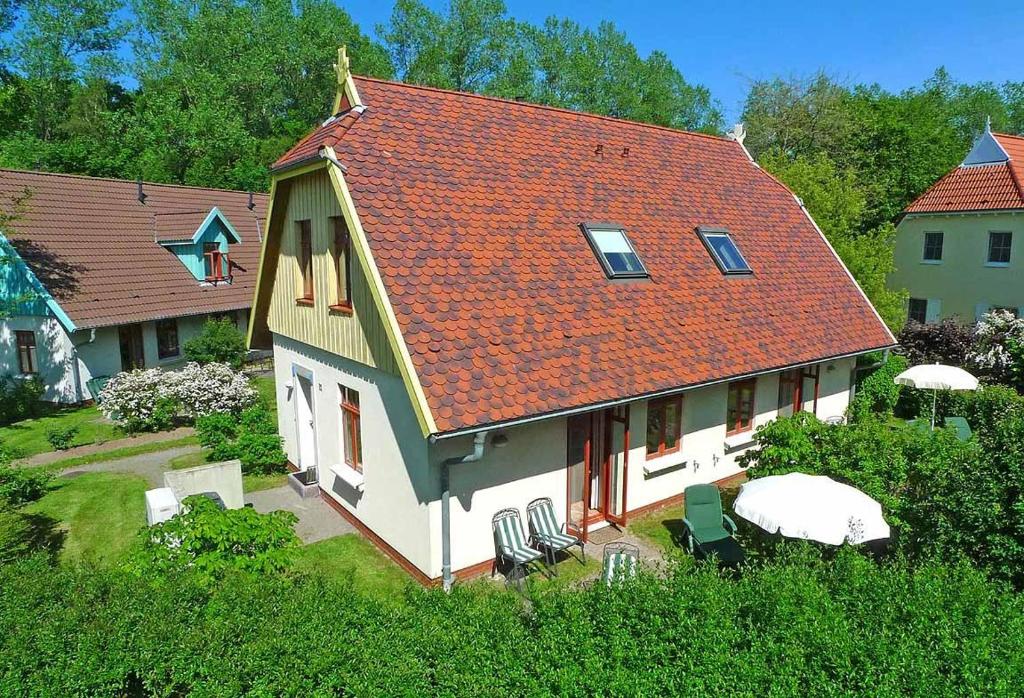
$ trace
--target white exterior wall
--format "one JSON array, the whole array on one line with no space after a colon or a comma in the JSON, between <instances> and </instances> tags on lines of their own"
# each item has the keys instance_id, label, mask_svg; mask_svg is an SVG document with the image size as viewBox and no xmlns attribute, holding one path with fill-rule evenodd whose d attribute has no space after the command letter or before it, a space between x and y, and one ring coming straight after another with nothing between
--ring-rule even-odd
<instances>
[{"instance_id":1,"label":"white exterior wall","mask_svg":"<svg viewBox=\"0 0 1024 698\"><path fill-rule=\"evenodd\" d=\"M99 328L95 330L84 329L68 334L58 320L49 316L16 316L0 322L0 375L18 374L18 359L14 331L19 330L36 331L36 347L39 375L47 388L42 399L53 402L72 403L94 398L88 390L87 381L96 376L112 376L121 371L120 345L117 326ZM155 320L141 323L145 363L146 367L177 368L185 362L183 353L163 360L158 358ZM183 352L184 343L200 333L208 315L177 317L179 352ZM237 319L238 328L244 334L247 330L248 310L242 310L232 313Z\"/></svg>"},{"instance_id":2,"label":"white exterior wall","mask_svg":"<svg viewBox=\"0 0 1024 698\"><path fill-rule=\"evenodd\" d=\"M507 446L495 449L488 443L481 461L453 466L450 471L451 488L452 566L455 571L494 558L491 518L501 508L518 507L526 528L526 505L537 497L550 496L560 521L565 521L567 493L566 450L566 418L554 418L499 431L509 437ZM751 447L753 431L726 438L727 384L722 384L693 390L684 394L682 439L680 451L646 461L646 400L631 404L627 507L630 512L680 494L688 485L722 480L742 471L735 459ZM849 401L854 358L821 364L817 415L823 419L844 414ZM754 429L777 417L778 373L757 378ZM430 461L439 479L439 465L444 459L472 452L472 436L439 441L430 446ZM431 504L431 532L440 541L440 502ZM435 543L428 575L438 577L441 571L440 547ZM810 395L805 408L811 409L814 397ZM650 475L645 474L645 466L657 470ZM604 523L590 526L593 531Z\"/></svg>"},{"instance_id":3,"label":"white exterior wall","mask_svg":"<svg viewBox=\"0 0 1024 698\"><path fill-rule=\"evenodd\" d=\"M410 562L427 574L431 569L432 547L440 544L439 529L432 531L429 515L430 502L439 501L439 476L428 466L426 441L422 435L404 384L399 377L276 334L273 339L279 427L289 461L298 463L293 383L293 366L312 372L313 404L319 484L324 491ZM339 384L359 392L364 485L361 493L331 472L331 467L344 468Z\"/></svg>"},{"instance_id":4,"label":"white exterior wall","mask_svg":"<svg viewBox=\"0 0 1024 698\"><path fill-rule=\"evenodd\" d=\"M405 386L399 377L274 334L274 348L279 426L290 461L298 463L293 383L293 366L312 373L315 436L321 489L431 579L441 576L440 464L446 459L473 451L473 436L441 440L432 444L421 435ZM504 507L518 507L525 525L525 506L536 497L550 496L559 519L565 520L567 478L566 463L566 418L561 417L494 431L509 438L506 447L494 448L489 435L482 460L450 467L451 499L452 565L456 571L494 558L491 517ZM684 394L682 444L678 452L647 462L645 448L647 405L644 400L630 406L630 448L627 507L631 511L680 495L689 484L718 481L741 472L735 459L751 446L752 432L726 438L727 384L695 389ZM359 392L365 481L361 493L330 472L332 466L343 467L339 384ZM843 414L849 401L853 358L822 364L817 415L824 418ZM758 377L755 399L755 429L777 415L778 373ZM657 471L645 474L645 466Z\"/></svg>"},{"instance_id":5,"label":"white exterior wall","mask_svg":"<svg viewBox=\"0 0 1024 698\"><path fill-rule=\"evenodd\" d=\"M20 374L15 332L20 330L36 332L36 355L38 375L46 387L42 400L60 402L74 402L78 400L74 371L75 364L74 351L70 338L58 320L50 316L16 316L0 321L0 376L9 375L17 378Z\"/></svg>"}]
</instances>

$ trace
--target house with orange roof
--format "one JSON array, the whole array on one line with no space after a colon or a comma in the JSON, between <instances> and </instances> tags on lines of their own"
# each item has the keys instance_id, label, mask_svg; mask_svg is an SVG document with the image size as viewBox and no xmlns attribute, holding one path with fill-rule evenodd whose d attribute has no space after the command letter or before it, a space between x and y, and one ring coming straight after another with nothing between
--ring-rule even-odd
<instances>
[{"instance_id":1,"label":"house with orange roof","mask_svg":"<svg viewBox=\"0 0 1024 698\"><path fill-rule=\"evenodd\" d=\"M848 406L856 357L894 345L893 337L797 198L749 158L738 131L728 139L513 101L351 76L343 50L338 59L338 91L330 118L275 163L249 343L274 350L279 424L289 459L324 499L424 584L489 571L496 557L492 515L546 496L569 532L584 539L609 526L626 526L637 513L680 500L685 486L734 478L756 428L781 415L804 409L824 419L841 417Z\"/></svg>"},{"instance_id":2,"label":"house with orange roof","mask_svg":"<svg viewBox=\"0 0 1024 698\"><path fill-rule=\"evenodd\" d=\"M173 368L183 363L183 343L200 332L208 317L227 317L245 332L255 283L266 198L263 194L39 172L0 169L0 213L4 220L4 234L0 234L0 299L12 312L0 321L0 377L20 380L34 375L45 385L44 400L66 404L94 400L105 379L123 370L153 367Z\"/></svg>"},{"instance_id":3,"label":"house with orange roof","mask_svg":"<svg viewBox=\"0 0 1024 698\"><path fill-rule=\"evenodd\" d=\"M887 280L890 287L909 291L908 320L930 324L950 317L972 323L991 310L1004 309L1024 318L1024 137L992 132L987 124L962 163L940 179L905 209L897 226L895 249L895 270Z\"/></svg>"}]
</instances>

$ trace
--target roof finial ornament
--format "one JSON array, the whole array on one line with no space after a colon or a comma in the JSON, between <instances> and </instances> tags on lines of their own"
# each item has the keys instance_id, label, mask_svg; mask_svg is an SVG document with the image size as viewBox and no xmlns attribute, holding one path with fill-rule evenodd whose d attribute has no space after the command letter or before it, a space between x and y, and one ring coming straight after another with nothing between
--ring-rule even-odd
<instances>
[{"instance_id":1,"label":"roof finial ornament","mask_svg":"<svg viewBox=\"0 0 1024 698\"><path fill-rule=\"evenodd\" d=\"M727 132L726 136L731 140L736 141L742 146L747 134L744 124L741 121L740 123L736 123L731 131Z\"/></svg>"},{"instance_id":2,"label":"roof finial ornament","mask_svg":"<svg viewBox=\"0 0 1024 698\"><path fill-rule=\"evenodd\" d=\"M991 133L991 117L990 115L986 115L986 119L985 130L986 133Z\"/></svg>"},{"instance_id":3,"label":"roof finial ornament","mask_svg":"<svg viewBox=\"0 0 1024 698\"><path fill-rule=\"evenodd\" d=\"M334 70L336 74L336 96L331 114L332 118L344 111L363 106L352 78L350 67L350 59L347 54L347 48L345 44L338 48L337 55L337 60L334 64Z\"/></svg>"}]
</instances>

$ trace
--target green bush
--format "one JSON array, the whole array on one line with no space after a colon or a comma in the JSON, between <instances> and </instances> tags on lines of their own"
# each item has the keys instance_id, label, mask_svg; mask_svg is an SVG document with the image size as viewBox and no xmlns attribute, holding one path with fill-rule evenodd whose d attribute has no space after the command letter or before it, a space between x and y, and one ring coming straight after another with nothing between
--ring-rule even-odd
<instances>
[{"instance_id":1,"label":"green bush","mask_svg":"<svg viewBox=\"0 0 1024 698\"><path fill-rule=\"evenodd\" d=\"M25 468L6 465L0 465L0 498L12 506L16 506L37 500L48 492L54 474L42 468Z\"/></svg>"},{"instance_id":2,"label":"green bush","mask_svg":"<svg viewBox=\"0 0 1024 698\"><path fill-rule=\"evenodd\" d=\"M47 441L54 450L66 450L71 447L73 441L79 430L79 424L54 424L46 428L45 433Z\"/></svg>"},{"instance_id":3,"label":"green bush","mask_svg":"<svg viewBox=\"0 0 1024 698\"><path fill-rule=\"evenodd\" d=\"M236 443L237 453L242 465L243 472L247 474L261 473L268 474L278 472L283 472L287 458L282 448L281 438L276 434L248 433L241 434Z\"/></svg>"},{"instance_id":4,"label":"green bush","mask_svg":"<svg viewBox=\"0 0 1024 698\"><path fill-rule=\"evenodd\" d=\"M553 695L708 696L1018 696L1024 668L1024 600L965 565L880 565L843 551L829 562L794 554L736 575L721 575L711 566L680 562L660 576L647 575L611 590L600 584L536 594L528 608L513 594L496 592L488 585L458 585L452 594L411 589L403 597L391 601L363 596L346 581L293 575L230 573L214 584L194 572L155 577L49 566L33 559L0 567L0 694L8 696L62 695L515 696Z\"/></svg>"},{"instance_id":5,"label":"green bush","mask_svg":"<svg viewBox=\"0 0 1024 698\"><path fill-rule=\"evenodd\" d=\"M894 383L894 378L908 367L907 360L901 356L894 354L890 354L883 364L871 374L862 380L856 391L855 396L849 407L848 412L851 421L856 421L874 414L891 414L896 406L900 396L901 386Z\"/></svg>"},{"instance_id":6,"label":"green bush","mask_svg":"<svg viewBox=\"0 0 1024 698\"><path fill-rule=\"evenodd\" d=\"M43 406L41 399L45 391L45 387L40 379L34 376L22 379L16 379L9 375L0 378L0 425L5 425L28 418L37 416L42 413Z\"/></svg>"},{"instance_id":7,"label":"green bush","mask_svg":"<svg viewBox=\"0 0 1024 698\"><path fill-rule=\"evenodd\" d=\"M283 451L276 424L269 410L260 403L243 411L237 418L228 414L216 413L197 419L196 426L200 442L207 450L207 460L211 462L240 458L245 474L283 472L286 456Z\"/></svg>"},{"instance_id":8,"label":"green bush","mask_svg":"<svg viewBox=\"0 0 1024 698\"><path fill-rule=\"evenodd\" d=\"M892 545L912 560L937 558L951 562L965 556L997 578L1024 589L1024 508L1020 503L1020 493L1024 491L1024 410L1018 404L1023 400L1005 388L987 388L974 394L956 395L964 414L977 425L975 439L960 443L951 429L940 429L932 433L872 416L847 425L827 426L807 414L770 422L755 434L757 446L739 459L751 478L796 471L823 475L853 485L881 503L886 520L893 529Z\"/></svg>"},{"instance_id":9,"label":"green bush","mask_svg":"<svg viewBox=\"0 0 1024 698\"><path fill-rule=\"evenodd\" d=\"M232 570L245 570L262 573L279 571L288 563L291 550L300 544L293 530L297 518L293 513L281 510L261 515L252 508L224 509L202 494L183 499L184 512L166 521L141 531L143 544L134 561L134 567L145 575L174 573L189 569L211 579Z\"/></svg>"},{"instance_id":10,"label":"green bush","mask_svg":"<svg viewBox=\"0 0 1024 698\"><path fill-rule=\"evenodd\" d=\"M210 363L226 363L236 370L241 367L246 354L246 339L231 320L226 319L209 319L205 322L202 332L197 336L185 342L183 348L186 358L202 365Z\"/></svg>"}]
</instances>

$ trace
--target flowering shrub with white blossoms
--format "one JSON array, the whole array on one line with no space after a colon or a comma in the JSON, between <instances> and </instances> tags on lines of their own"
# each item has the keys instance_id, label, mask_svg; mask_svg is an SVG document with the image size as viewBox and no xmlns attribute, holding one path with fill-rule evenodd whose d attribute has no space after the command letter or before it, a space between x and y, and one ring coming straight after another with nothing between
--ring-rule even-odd
<instances>
[{"instance_id":1,"label":"flowering shrub with white blossoms","mask_svg":"<svg viewBox=\"0 0 1024 698\"><path fill-rule=\"evenodd\" d=\"M980 372L990 376L998 382L1014 385L1024 379L1024 319L1016 318L1013 313L1003 310L988 312L978 323L975 329L974 346L968 355L968 362Z\"/></svg>"},{"instance_id":2,"label":"flowering shrub with white blossoms","mask_svg":"<svg viewBox=\"0 0 1024 698\"><path fill-rule=\"evenodd\" d=\"M122 372L111 379L100 394L102 412L130 432L159 430L170 427L177 416L193 421L199 417L216 412L238 413L256 402L258 395L245 377L225 364L213 363L203 366L190 362L184 368L174 371L151 369Z\"/></svg>"},{"instance_id":3,"label":"flowering shrub with white blossoms","mask_svg":"<svg viewBox=\"0 0 1024 698\"><path fill-rule=\"evenodd\" d=\"M258 396L256 390L252 388L247 378L224 363L211 363L201 366L193 361L180 370L165 372L163 387L164 394L178 401L183 414L193 420L199 417L216 412L238 413L255 402Z\"/></svg>"}]
</instances>

